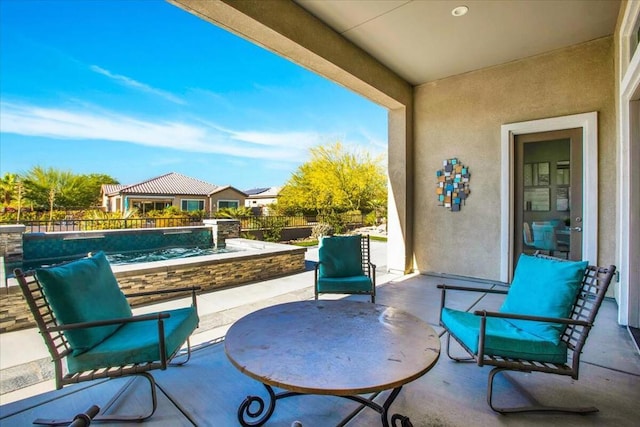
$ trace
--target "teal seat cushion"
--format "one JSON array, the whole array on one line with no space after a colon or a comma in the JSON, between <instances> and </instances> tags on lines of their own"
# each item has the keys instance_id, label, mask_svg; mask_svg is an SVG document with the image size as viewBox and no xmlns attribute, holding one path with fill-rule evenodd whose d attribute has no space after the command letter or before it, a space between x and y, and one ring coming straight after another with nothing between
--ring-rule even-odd
<instances>
[{"instance_id":1,"label":"teal seat cushion","mask_svg":"<svg viewBox=\"0 0 640 427\"><path fill-rule=\"evenodd\" d=\"M355 235L351 236L337 236L325 237L320 240L319 247L319 277L330 278L357 276L363 275L362 265L361 240L361 235Z\"/></svg>"},{"instance_id":2,"label":"teal seat cushion","mask_svg":"<svg viewBox=\"0 0 640 427\"><path fill-rule=\"evenodd\" d=\"M532 361L555 363L567 363L567 348L564 342L556 343L542 339L537 336L518 328L504 319L487 317L485 339L485 354ZM442 322L447 330L477 356L480 324L480 317L470 313L447 308L443 308L442 315Z\"/></svg>"},{"instance_id":3,"label":"teal seat cushion","mask_svg":"<svg viewBox=\"0 0 640 427\"><path fill-rule=\"evenodd\" d=\"M157 320L127 323L106 339L88 351L78 355L74 355L67 358L67 363L70 374L106 367L116 367L130 364L160 361L160 356ZM169 357L177 351L197 327L198 321L197 311L194 307L180 308L164 312L171 314L169 318L163 319L166 349L166 356Z\"/></svg>"},{"instance_id":4,"label":"teal seat cushion","mask_svg":"<svg viewBox=\"0 0 640 427\"><path fill-rule=\"evenodd\" d=\"M359 275L358 276L331 278L318 278L317 287L318 292L335 293L368 293L372 292L372 281L367 275Z\"/></svg>"},{"instance_id":5,"label":"teal seat cushion","mask_svg":"<svg viewBox=\"0 0 640 427\"><path fill-rule=\"evenodd\" d=\"M588 265L588 261L564 261L540 258L523 254L519 258L514 277L507 296L500 310L502 312L538 316L566 318L570 316L572 307L576 300L585 271ZM519 328L543 339L551 341L557 344L566 326L559 323L538 322L511 319L507 321Z\"/></svg>"},{"instance_id":6,"label":"teal seat cushion","mask_svg":"<svg viewBox=\"0 0 640 427\"><path fill-rule=\"evenodd\" d=\"M132 313L129 305L117 282L104 253L100 251L91 257L85 258L55 267L36 269L35 274L59 324L66 324L131 317ZM69 342L74 354L79 354L92 348L117 330L120 325L114 325L64 331L65 336Z\"/></svg>"}]
</instances>

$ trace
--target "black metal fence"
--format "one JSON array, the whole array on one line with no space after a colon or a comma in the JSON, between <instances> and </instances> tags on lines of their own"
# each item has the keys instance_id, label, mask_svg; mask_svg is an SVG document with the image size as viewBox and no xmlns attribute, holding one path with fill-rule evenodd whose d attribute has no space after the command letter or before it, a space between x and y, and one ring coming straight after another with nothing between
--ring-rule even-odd
<instances>
[{"instance_id":1,"label":"black metal fence","mask_svg":"<svg viewBox=\"0 0 640 427\"><path fill-rule=\"evenodd\" d=\"M94 230L123 229L173 227L198 226L204 225L202 220L184 217L156 217L152 218L114 219L86 219L38 220L20 221L20 224L27 226L26 232L36 233L41 232L85 231ZM242 231L260 230L274 228L288 228L311 227L319 223L334 223L337 219L320 216L255 216L253 217L239 218ZM363 225L364 216L357 214L339 215L339 221L349 228L357 227ZM15 224L15 222L4 222L0 224Z\"/></svg>"}]
</instances>

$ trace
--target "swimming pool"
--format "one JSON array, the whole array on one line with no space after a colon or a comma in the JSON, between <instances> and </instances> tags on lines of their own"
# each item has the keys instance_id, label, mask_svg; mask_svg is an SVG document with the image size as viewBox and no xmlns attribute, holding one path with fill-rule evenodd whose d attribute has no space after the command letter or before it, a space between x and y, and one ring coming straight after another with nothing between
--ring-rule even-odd
<instances>
[{"instance_id":1,"label":"swimming pool","mask_svg":"<svg viewBox=\"0 0 640 427\"><path fill-rule=\"evenodd\" d=\"M203 226L186 227L142 229L101 230L77 232L25 233L22 238L23 254L22 258L25 264L51 264L63 262L83 257L92 252L104 251L108 255L113 254L146 253L176 248L188 249L195 248L213 248L212 228Z\"/></svg>"},{"instance_id":2,"label":"swimming pool","mask_svg":"<svg viewBox=\"0 0 640 427\"><path fill-rule=\"evenodd\" d=\"M149 252L133 252L117 254L107 254L107 258L112 265L129 264L169 260L179 258L186 258L238 251L240 249L222 248L202 247L179 248L173 248L161 249Z\"/></svg>"},{"instance_id":3,"label":"swimming pool","mask_svg":"<svg viewBox=\"0 0 640 427\"><path fill-rule=\"evenodd\" d=\"M255 282L268 280L305 271L305 256L306 248L289 245L237 238L231 238L226 241L226 251L212 254L137 263L112 265L112 269L124 294L193 286L201 287L201 292L208 292L227 287L233 287ZM34 324L15 278L8 278L5 292L0 293L0 308L7 313L0 321L0 333L33 327ZM135 306L162 301L167 296L161 295L152 297L144 296L130 299L130 303ZM277 281L273 281L273 286L278 286Z\"/></svg>"},{"instance_id":4,"label":"swimming pool","mask_svg":"<svg viewBox=\"0 0 640 427\"><path fill-rule=\"evenodd\" d=\"M171 260L234 252L243 250L239 248L189 247L190 248L172 247L147 251L138 251L108 254L105 255L112 266L119 265L138 264L150 262ZM31 270L36 268L45 267L81 258L82 257L74 257L67 259L57 259L53 260L41 259L33 261L10 262L6 264L6 269L7 277L13 277L13 269L18 268L25 270Z\"/></svg>"},{"instance_id":5,"label":"swimming pool","mask_svg":"<svg viewBox=\"0 0 640 427\"><path fill-rule=\"evenodd\" d=\"M195 226L169 228L141 229L100 230L77 232L28 233L22 235L23 254L21 259L6 264L6 274L11 277L14 267L26 270L58 264L78 259L99 251L104 251L112 265L131 264L210 255L233 251L232 249L214 248L211 227Z\"/></svg>"}]
</instances>

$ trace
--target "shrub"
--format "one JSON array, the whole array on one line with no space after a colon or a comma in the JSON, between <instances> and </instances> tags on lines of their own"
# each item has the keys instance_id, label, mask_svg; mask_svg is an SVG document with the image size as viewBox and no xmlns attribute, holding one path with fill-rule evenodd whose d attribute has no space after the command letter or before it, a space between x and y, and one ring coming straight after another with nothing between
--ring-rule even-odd
<instances>
[{"instance_id":1,"label":"shrub","mask_svg":"<svg viewBox=\"0 0 640 427\"><path fill-rule=\"evenodd\" d=\"M312 228L311 238L316 240L324 236L331 236L335 234L334 229L330 224L325 223L321 223L316 225Z\"/></svg>"},{"instance_id":2,"label":"shrub","mask_svg":"<svg viewBox=\"0 0 640 427\"><path fill-rule=\"evenodd\" d=\"M364 218L364 225L367 226L374 226L378 224L377 215L375 211L372 211L367 214Z\"/></svg>"},{"instance_id":3,"label":"shrub","mask_svg":"<svg viewBox=\"0 0 640 427\"><path fill-rule=\"evenodd\" d=\"M329 213L331 214L322 215L321 220L322 222L327 224L331 226L333 230L333 234L340 234L346 231L347 229L344 216L342 214L334 213Z\"/></svg>"},{"instance_id":4,"label":"shrub","mask_svg":"<svg viewBox=\"0 0 640 427\"><path fill-rule=\"evenodd\" d=\"M270 242L279 242L282 237L282 230L287 224L286 218L278 217L270 217L257 217L263 231L263 240Z\"/></svg>"}]
</instances>

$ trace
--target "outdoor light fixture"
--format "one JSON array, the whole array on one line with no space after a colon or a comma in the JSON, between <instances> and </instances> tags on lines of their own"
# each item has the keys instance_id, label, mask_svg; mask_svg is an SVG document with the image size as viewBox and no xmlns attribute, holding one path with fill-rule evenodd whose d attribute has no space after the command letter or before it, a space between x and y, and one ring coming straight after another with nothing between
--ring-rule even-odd
<instances>
[{"instance_id":1,"label":"outdoor light fixture","mask_svg":"<svg viewBox=\"0 0 640 427\"><path fill-rule=\"evenodd\" d=\"M468 7L463 5L464 6L459 6L454 8L451 12L451 14L455 17L460 17L466 15L469 10L469 8Z\"/></svg>"}]
</instances>

